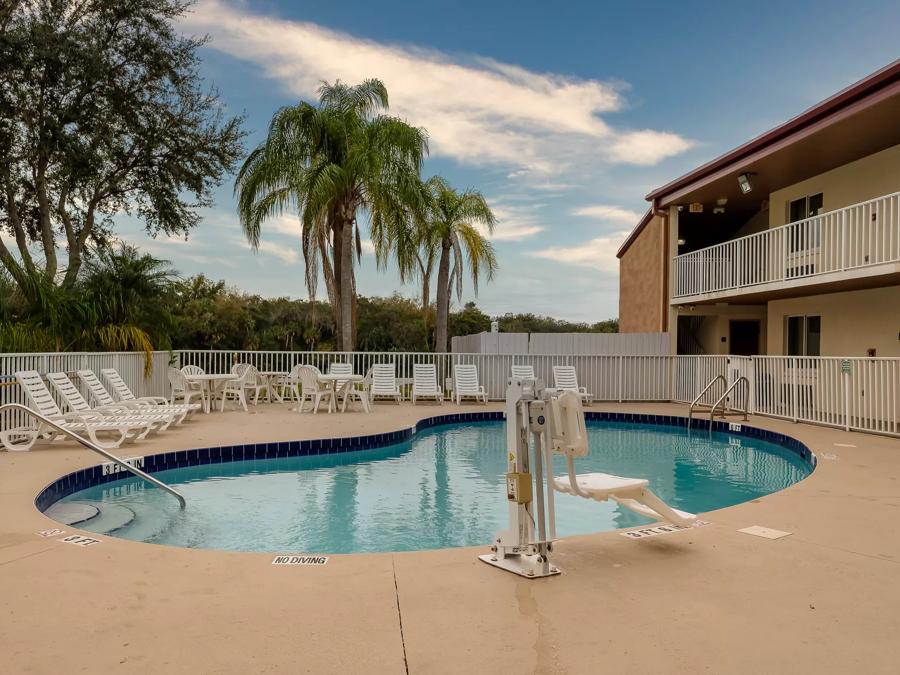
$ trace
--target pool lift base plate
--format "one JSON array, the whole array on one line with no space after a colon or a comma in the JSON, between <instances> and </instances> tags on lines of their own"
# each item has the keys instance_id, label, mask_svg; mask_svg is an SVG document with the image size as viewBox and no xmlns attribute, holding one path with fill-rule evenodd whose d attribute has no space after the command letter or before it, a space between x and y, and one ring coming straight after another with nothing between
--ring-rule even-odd
<instances>
[{"instance_id":1,"label":"pool lift base plate","mask_svg":"<svg viewBox=\"0 0 900 675\"><path fill-rule=\"evenodd\" d=\"M516 574L526 578L540 578L558 575L562 572L558 567L546 561L539 561L540 556L536 554L530 555L526 554L512 555L505 557L501 557L494 553L478 555L481 561L493 566Z\"/></svg>"}]
</instances>

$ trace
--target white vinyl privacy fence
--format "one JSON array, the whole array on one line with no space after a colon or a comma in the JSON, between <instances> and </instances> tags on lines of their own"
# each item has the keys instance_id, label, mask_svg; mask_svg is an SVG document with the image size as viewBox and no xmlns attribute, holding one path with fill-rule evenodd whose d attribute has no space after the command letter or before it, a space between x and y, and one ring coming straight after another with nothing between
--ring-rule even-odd
<instances>
[{"instance_id":1,"label":"white vinyl privacy fence","mask_svg":"<svg viewBox=\"0 0 900 675\"><path fill-rule=\"evenodd\" d=\"M288 372L295 364L311 364L326 372L331 362L350 362L357 373L364 374L375 363L394 363L399 379L410 382L414 363L435 363L440 381L451 390L454 364L474 364L491 400L502 400L512 365L533 365L536 376L552 386L554 365L574 365L580 385L585 386L597 401L691 402L708 383L720 375L724 378L708 391L702 402L711 406L739 377L746 377L750 386L737 388L726 402L730 409L741 409L746 405L751 413L784 419L890 435L900 435L900 359L885 358L686 356L656 356L545 354L452 354L373 352L316 352L184 350L154 353L152 376L144 378L144 354L114 353L0 354L0 403L26 402L14 379L17 370L62 371L73 373L78 369L115 367L138 395L168 395L167 366L198 365L207 372L229 372L234 363L249 362L262 371ZM3 419L0 423L7 425L15 420Z\"/></svg>"},{"instance_id":2,"label":"white vinyl privacy fence","mask_svg":"<svg viewBox=\"0 0 900 675\"><path fill-rule=\"evenodd\" d=\"M146 356L142 353L126 352L58 352L54 353L32 353L0 354L0 404L17 403L28 405L28 400L16 382L15 373L19 371L35 370L43 375L54 372L66 372L80 386L75 373L81 369L90 369L99 374L102 368L116 368L137 396L168 395L167 368L174 355L167 352L153 352L152 357L152 370L149 377L145 377ZM4 427L21 425L25 423L20 413L7 413L0 421ZM82 392L87 398L87 391Z\"/></svg>"}]
</instances>

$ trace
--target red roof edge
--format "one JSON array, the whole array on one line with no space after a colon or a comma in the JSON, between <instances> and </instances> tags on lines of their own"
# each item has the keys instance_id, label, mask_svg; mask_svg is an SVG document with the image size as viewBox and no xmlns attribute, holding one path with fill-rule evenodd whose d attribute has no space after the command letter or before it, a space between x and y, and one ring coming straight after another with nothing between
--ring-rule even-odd
<instances>
[{"instance_id":1,"label":"red roof edge","mask_svg":"<svg viewBox=\"0 0 900 675\"><path fill-rule=\"evenodd\" d=\"M617 258L621 259L623 255L653 218L653 209L650 207L626 239L619 248L617 252Z\"/></svg>"},{"instance_id":2,"label":"red roof edge","mask_svg":"<svg viewBox=\"0 0 900 675\"><path fill-rule=\"evenodd\" d=\"M735 163L766 146L774 143L815 123L834 115L846 107L900 79L900 58L840 91L780 125L772 129L659 188L655 189L646 196L647 200L661 200L667 195L731 164Z\"/></svg>"}]
</instances>

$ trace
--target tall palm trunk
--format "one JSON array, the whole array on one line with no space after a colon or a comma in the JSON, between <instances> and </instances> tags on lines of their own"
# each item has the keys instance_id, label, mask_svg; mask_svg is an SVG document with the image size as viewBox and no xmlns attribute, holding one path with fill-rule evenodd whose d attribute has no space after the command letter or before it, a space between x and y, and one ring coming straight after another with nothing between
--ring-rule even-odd
<instances>
[{"instance_id":1,"label":"tall palm trunk","mask_svg":"<svg viewBox=\"0 0 900 675\"><path fill-rule=\"evenodd\" d=\"M430 297L430 290L431 278L433 267L433 255L429 251L428 256L427 263L422 260L421 254L417 254L417 260L420 271L422 288L421 301L421 306L425 340L425 348L427 352L430 345L429 329Z\"/></svg>"},{"instance_id":2,"label":"tall palm trunk","mask_svg":"<svg viewBox=\"0 0 900 675\"><path fill-rule=\"evenodd\" d=\"M438 270L436 304L435 353L447 352L449 311L451 290L450 285L450 266L451 244L449 239L443 239L442 244Z\"/></svg>"},{"instance_id":3,"label":"tall palm trunk","mask_svg":"<svg viewBox=\"0 0 900 675\"><path fill-rule=\"evenodd\" d=\"M341 237L342 244L340 254L341 265L340 276L341 333L341 347L343 351L353 351L353 315L354 293L353 266L353 228L352 213L348 214L342 213L343 219Z\"/></svg>"},{"instance_id":4,"label":"tall palm trunk","mask_svg":"<svg viewBox=\"0 0 900 675\"><path fill-rule=\"evenodd\" d=\"M343 334L342 309L343 298L342 294L344 261L342 253L344 249L343 235L344 225L340 219L334 218L331 226L332 242L333 276L333 292L330 296L331 308L335 333L335 344L338 350L343 349Z\"/></svg>"}]
</instances>

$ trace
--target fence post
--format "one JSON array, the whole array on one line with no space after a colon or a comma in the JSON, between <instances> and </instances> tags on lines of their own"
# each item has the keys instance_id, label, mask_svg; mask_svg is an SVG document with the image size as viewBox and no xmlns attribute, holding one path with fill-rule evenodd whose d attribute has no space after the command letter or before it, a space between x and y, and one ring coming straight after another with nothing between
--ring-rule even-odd
<instances>
[{"instance_id":1,"label":"fence post","mask_svg":"<svg viewBox=\"0 0 900 675\"><path fill-rule=\"evenodd\" d=\"M844 360L841 365L842 375L842 384L844 404L844 427L845 431L850 431L850 407L849 394L850 364L849 360ZM847 363L848 367L844 369L844 363Z\"/></svg>"},{"instance_id":2,"label":"fence post","mask_svg":"<svg viewBox=\"0 0 900 675\"><path fill-rule=\"evenodd\" d=\"M799 390L797 357L790 358L792 378L793 382L790 388L791 395L792 421L796 423L798 420L798 402Z\"/></svg>"},{"instance_id":3,"label":"fence post","mask_svg":"<svg viewBox=\"0 0 900 675\"><path fill-rule=\"evenodd\" d=\"M624 369L623 356L620 355L618 358L619 363L618 366L618 399L619 403L623 402L623 391Z\"/></svg>"}]
</instances>

